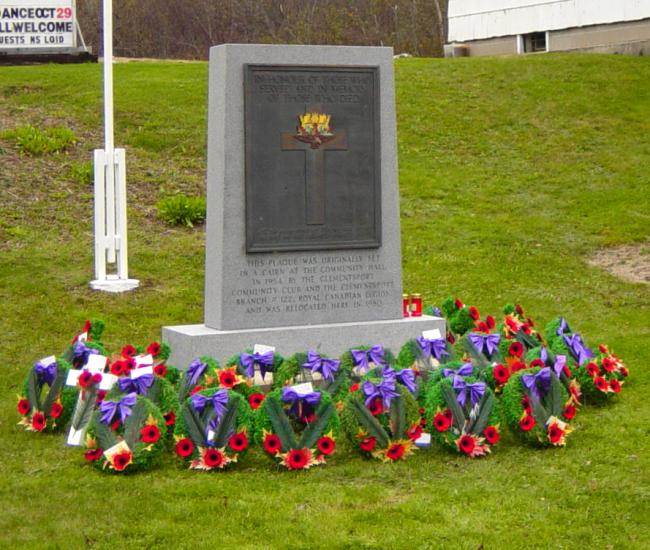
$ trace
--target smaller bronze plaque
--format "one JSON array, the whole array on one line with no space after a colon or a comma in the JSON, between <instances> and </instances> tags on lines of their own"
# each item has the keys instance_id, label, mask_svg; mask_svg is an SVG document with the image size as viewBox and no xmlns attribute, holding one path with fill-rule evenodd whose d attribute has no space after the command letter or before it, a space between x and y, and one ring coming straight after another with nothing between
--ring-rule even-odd
<instances>
[{"instance_id":1,"label":"smaller bronze plaque","mask_svg":"<svg viewBox=\"0 0 650 550\"><path fill-rule=\"evenodd\" d=\"M245 65L246 244L248 252L364 248L375 248L381 245L381 208L378 67L361 67Z\"/></svg>"}]
</instances>

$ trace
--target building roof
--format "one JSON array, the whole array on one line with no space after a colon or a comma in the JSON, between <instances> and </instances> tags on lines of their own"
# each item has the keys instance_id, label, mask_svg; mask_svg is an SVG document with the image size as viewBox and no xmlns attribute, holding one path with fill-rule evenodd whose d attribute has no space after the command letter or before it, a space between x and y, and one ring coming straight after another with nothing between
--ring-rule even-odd
<instances>
[{"instance_id":1,"label":"building roof","mask_svg":"<svg viewBox=\"0 0 650 550\"><path fill-rule=\"evenodd\" d=\"M631 21L650 18L650 0L449 0L448 14L449 20L449 42L458 42L519 34L625 21Z\"/></svg>"}]
</instances>

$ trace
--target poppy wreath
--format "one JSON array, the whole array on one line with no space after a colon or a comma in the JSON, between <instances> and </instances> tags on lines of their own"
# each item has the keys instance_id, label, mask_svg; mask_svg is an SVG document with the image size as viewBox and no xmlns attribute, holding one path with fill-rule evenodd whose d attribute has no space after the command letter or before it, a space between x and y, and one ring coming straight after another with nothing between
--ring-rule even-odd
<instances>
[{"instance_id":1,"label":"poppy wreath","mask_svg":"<svg viewBox=\"0 0 650 550\"><path fill-rule=\"evenodd\" d=\"M477 308L465 305L460 299L449 296L442 302L440 310L443 316L446 318L450 332L456 337L461 336L476 327L476 321L480 319L480 314Z\"/></svg>"},{"instance_id":2,"label":"poppy wreath","mask_svg":"<svg viewBox=\"0 0 650 550\"><path fill-rule=\"evenodd\" d=\"M160 343L155 341L146 346L134 346L130 344L125 345L121 351L121 358L128 360L140 355L145 355L150 354L154 360L153 367L154 372L157 376L166 378L174 387L178 382L180 378L180 372L177 368L166 363L171 353L171 349L169 345L165 343Z\"/></svg>"},{"instance_id":3,"label":"poppy wreath","mask_svg":"<svg viewBox=\"0 0 650 550\"><path fill-rule=\"evenodd\" d=\"M372 346L358 346L347 351L341 356L341 368L345 371L351 373L351 381L357 381L361 380L363 376L376 369L380 370L384 367L394 365L396 360L392 352L380 345Z\"/></svg>"},{"instance_id":4,"label":"poppy wreath","mask_svg":"<svg viewBox=\"0 0 650 550\"><path fill-rule=\"evenodd\" d=\"M179 406L178 396L175 388L165 377L155 374L145 374L134 378L130 377L138 370L131 371L131 376L120 377L111 391L107 394L106 399L114 400L131 393L148 398L154 405L158 407L164 418L166 427L166 434L170 436L173 432Z\"/></svg>"},{"instance_id":5,"label":"poppy wreath","mask_svg":"<svg viewBox=\"0 0 650 550\"><path fill-rule=\"evenodd\" d=\"M580 334L571 330L566 320L562 317L550 322L546 327L546 340L551 351L556 354L570 357L580 366L590 361L595 355L593 351L584 343Z\"/></svg>"},{"instance_id":6,"label":"poppy wreath","mask_svg":"<svg viewBox=\"0 0 650 550\"><path fill-rule=\"evenodd\" d=\"M226 362L226 369L229 369L233 376L237 376L243 383L236 384L235 390L244 395L253 409L259 408L264 398L264 393L261 388L254 383L255 371L258 370L263 380L266 381L268 373L272 373L273 379L268 381L271 383L275 380L276 373L280 370L284 360L282 356L272 351L261 353L255 353L252 349L248 349L239 354L231 356Z\"/></svg>"},{"instance_id":7,"label":"poppy wreath","mask_svg":"<svg viewBox=\"0 0 650 550\"><path fill-rule=\"evenodd\" d=\"M498 332L482 331L477 330L469 332L462 337L457 344L457 353L459 357L471 358L472 362L482 368L486 367L494 363L502 362L502 358L499 346L502 338Z\"/></svg>"},{"instance_id":8,"label":"poppy wreath","mask_svg":"<svg viewBox=\"0 0 650 550\"><path fill-rule=\"evenodd\" d=\"M112 473L129 473L149 469L158 462L165 448L165 435L166 429L165 420L158 407L149 399L133 392L114 400L104 399L97 410L93 413L86 435L86 446L85 459L99 469Z\"/></svg>"},{"instance_id":9,"label":"poppy wreath","mask_svg":"<svg viewBox=\"0 0 650 550\"><path fill-rule=\"evenodd\" d=\"M274 390L287 385L310 382L331 395L335 401L341 401L347 394L350 384L351 370L342 368L340 360L327 357L311 350L307 352L300 352L285 360L274 375Z\"/></svg>"},{"instance_id":10,"label":"poppy wreath","mask_svg":"<svg viewBox=\"0 0 650 550\"><path fill-rule=\"evenodd\" d=\"M383 369L381 378L375 377L376 370L361 382L353 385L349 396L345 403L341 416L341 423L348 439L355 449L359 450L364 456L377 458L385 462L394 462L407 459L415 449L415 442L422 433L419 407L413 396L405 386L398 384L393 369Z\"/></svg>"},{"instance_id":11,"label":"poppy wreath","mask_svg":"<svg viewBox=\"0 0 650 550\"><path fill-rule=\"evenodd\" d=\"M627 368L620 358L611 352L606 345L602 344L598 346L598 352L586 363L575 367L575 377L584 398L585 402L601 404L607 401L621 392L624 382L629 373Z\"/></svg>"},{"instance_id":12,"label":"poppy wreath","mask_svg":"<svg viewBox=\"0 0 650 550\"><path fill-rule=\"evenodd\" d=\"M566 442L566 437L572 430L568 423L575 413L574 403L569 397L566 390L551 367L537 367L515 373L510 379L503 390L502 403L504 418L513 433L524 442L541 446L564 446Z\"/></svg>"},{"instance_id":13,"label":"poppy wreath","mask_svg":"<svg viewBox=\"0 0 650 550\"><path fill-rule=\"evenodd\" d=\"M191 395L185 401L181 409L174 433L176 455L191 469L208 471L222 470L235 463L247 452L251 440L253 427L252 411L245 398L237 392L221 388L210 388Z\"/></svg>"},{"instance_id":14,"label":"poppy wreath","mask_svg":"<svg viewBox=\"0 0 650 550\"><path fill-rule=\"evenodd\" d=\"M287 386L280 389L276 389L269 393L256 414L257 438L262 445L265 452L276 460L279 465L291 470L304 470L316 465L323 465L335 452L340 423L336 408L331 396L327 392L318 390L306 393L299 393L291 387Z\"/></svg>"},{"instance_id":15,"label":"poppy wreath","mask_svg":"<svg viewBox=\"0 0 650 550\"><path fill-rule=\"evenodd\" d=\"M408 341L401 348L397 358L397 363L401 366L413 369L419 376L420 388L429 381L429 380L440 368L454 361L454 353L453 348L445 338L429 339L422 336ZM418 391L418 397L423 393Z\"/></svg>"},{"instance_id":16,"label":"poppy wreath","mask_svg":"<svg viewBox=\"0 0 650 550\"><path fill-rule=\"evenodd\" d=\"M101 339L106 324L102 320L96 319L92 320L86 320L81 332L75 335L71 343L62 355L63 359L72 365L73 368L81 368L87 361L89 354L96 354L107 355Z\"/></svg>"},{"instance_id":17,"label":"poppy wreath","mask_svg":"<svg viewBox=\"0 0 650 550\"><path fill-rule=\"evenodd\" d=\"M492 391L485 382L474 377L453 374L429 385L426 394L425 415L432 427L431 432L432 438L440 444L472 458L484 456L490 453L492 447L498 443L500 438L500 406Z\"/></svg>"},{"instance_id":18,"label":"poppy wreath","mask_svg":"<svg viewBox=\"0 0 650 550\"><path fill-rule=\"evenodd\" d=\"M577 370L577 366L571 357L555 354L545 346L539 346L528 351L525 358L530 368L541 367L539 368L548 367L552 368L556 376L562 383L569 393L569 398L575 407L581 405L581 398L582 394L581 385L575 377Z\"/></svg>"},{"instance_id":19,"label":"poppy wreath","mask_svg":"<svg viewBox=\"0 0 650 550\"><path fill-rule=\"evenodd\" d=\"M178 384L178 403L184 403L188 396L207 388L216 385L218 378L219 363L214 359L208 356L202 356L193 359L186 370L182 374Z\"/></svg>"},{"instance_id":20,"label":"poppy wreath","mask_svg":"<svg viewBox=\"0 0 650 550\"><path fill-rule=\"evenodd\" d=\"M527 316L523 308L520 304L508 304L503 309L504 316L503 321L499 328L499 331L502 337L500 344L501 355L505 357L508 353L510 344L514 341L518 341L524 346L524 353L531 349L539 346L541 342L541 336L535 328L535 324L532 318Z\"/></svg>"},{"instance_id":21,"label":"poppy wreath","mask_svg":"<svg viewBox=\"0 0 650 550\"><path fill-rule=\"evenodd\" d=\"M76 388L65 385L70 365L65 360L52 358L46 365L44 361L37 361L30 370L24 382L21 394L18 397L17 409L22 418L18 424L23 426L25 430L35 432L56 432L63 428L69 420L75 407L77 396Z\"/></svg>"},{"instance_id":22,"label":"poppy wreath","mask_svg":"<svg viewBox=\"0 0 650 550\"><path fill-rule=\"evenodd\" d=\"M496 360L489 364L483 363L482 373L482 377L496 394L501 393L504 387L512 375L517 372L533 366L543 366L541 363L537 365L530 365L526 363L526 357L524 357L527 348L527 344L523 342L521 333L515 337L511 335L510 340L502 330L500 337L498 362Z\"/></svg>"}]
</instances>

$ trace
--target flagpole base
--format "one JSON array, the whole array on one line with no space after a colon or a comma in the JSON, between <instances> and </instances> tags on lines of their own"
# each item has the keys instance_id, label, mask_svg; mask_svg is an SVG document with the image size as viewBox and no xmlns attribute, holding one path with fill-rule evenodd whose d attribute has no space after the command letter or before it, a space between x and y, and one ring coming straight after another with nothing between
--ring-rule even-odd
<instances>
[{"instance_id":1,"label":"flagpole base","mask_svg":"<svg viewBox=\"0 0 650 550\"><path fill-rule=\"evenodd\" d=\"M90 287L94 290L115 293L120 293L130 291L137 288L139 285L139 280L133 279L120 279L115 275L109 275L103 280L94 280L90 282Z\"/></svg>"}]
</instances>

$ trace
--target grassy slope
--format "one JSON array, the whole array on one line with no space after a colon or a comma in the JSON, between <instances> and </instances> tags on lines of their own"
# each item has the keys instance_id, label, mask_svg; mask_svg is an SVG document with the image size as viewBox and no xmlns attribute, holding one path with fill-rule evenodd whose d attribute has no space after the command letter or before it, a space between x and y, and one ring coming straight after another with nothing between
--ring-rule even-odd
<instances>
[{"instance_id":1,"label":"grassy slope","mask_svg":"<svg viewBox=\"0 0 650 550\"><path fill-rule=\"evenodd\" d=\"M100 83L98 66L0 68L0 122L66 123L84 139L68 156L37 160L19 158L5 141L0 159L0 429L0 499L0 542L7 545L47 543L54 545L194 545L203 541L226 546L462 546L648 546L648 403L642 398L648 387L648 287L625 283L586 265L583 258L597 247L649 238L650 64L645 58L558 55L503 59L403 60L397 66L404 286L437 302L450 291L492 313L507 301L519 300L541 321L563 312L590 342L606 341L626 359L634 376L617 405L580 413L567 450L530 450L507 439L493 458L472 462L436 449L394 466L365 462L354 456L339 456L330 466L304 474L276 473L262 456L225 475L202 475L177 469L171 460L160 470L133 477L103 476L82 466L80 452L64 448L61 437L32 437L15 429L15 393L29 362L60 349L87 315L101 315L107 320L110 345L157 338L161 324L201 322L203 237L200 231L168 230L154 221L152 205L163 191L201 192L204 167L206 75L205 64L129 64L116 67L118 142L129 148L131 274L144 282L141 290L123 297L91 293L86 287L91 269L91 189L67 176L70 163L86 159L99 142Z\"/></svg>"}]
</instances>

